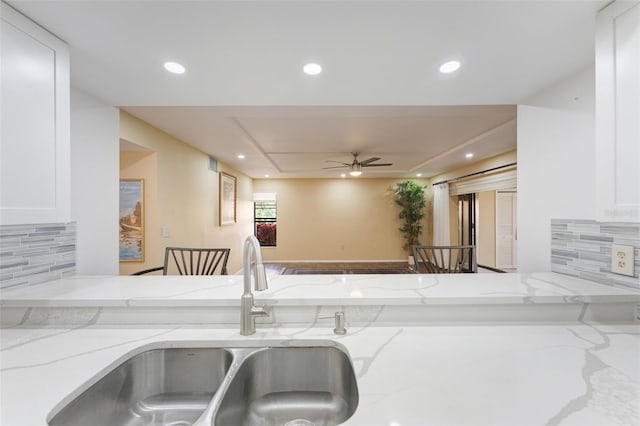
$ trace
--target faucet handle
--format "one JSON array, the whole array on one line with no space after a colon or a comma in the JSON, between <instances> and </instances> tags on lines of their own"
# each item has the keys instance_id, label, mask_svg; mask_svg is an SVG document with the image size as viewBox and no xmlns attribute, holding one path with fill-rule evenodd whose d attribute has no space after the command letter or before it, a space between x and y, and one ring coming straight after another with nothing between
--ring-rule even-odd
<instances>
[{"instance_id":1,"label":"faucet handle","mask_svg":"<svg viewBox=\"0 0 640 426\"><path fill-rule=\"evenodd\" d=\"M268 308L264 305L260 305L256 306L252 306L251 311L251 315L254 317L259 317L257 316L264 317L268 317L270 314Z\"/></svg>"}]
</instances>

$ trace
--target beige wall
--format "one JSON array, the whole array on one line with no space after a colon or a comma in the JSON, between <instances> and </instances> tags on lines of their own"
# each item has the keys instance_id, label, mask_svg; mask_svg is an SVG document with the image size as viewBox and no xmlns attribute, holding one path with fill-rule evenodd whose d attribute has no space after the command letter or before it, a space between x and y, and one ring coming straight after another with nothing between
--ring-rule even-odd
<instances>
[{"instance_id":1,"label":"beige wall","mask_svg":"<svg viewBox=\"0 0 640 426\"><path fill-rule=\"evenodd\" d=\"M495 267L496 233L496 218L495 214L496 208L496 191L481 192L477 194L479 213L479 222L477 232L478 245L477 250L477 262L484 266Z\"/></svg>"},{"instance_id":2,"label":"beige wall","mask_svg":"<svg viewBox=\"0 0 640 426\"><path fill-rule=\"evenodd\" d=\"M121 178L145 178L145 217L146 221L145 238L145 263L120 262L120 274L127 274L143 269L162 265L165 246L211 247L230 247L229 273L234 273L241 269L242 245L245 238L253 232L253 207L252 202L253 184L250 178L219 163L219 169L237 177L238 201L237 224L220 227L218 214L219 173L208 170L209 159L207 155L171 136L125 112L120 113L120 137L150 151L125 151L121 153ZM170 229L170 238L161 237L161 229L164 225Z\"/></svg>"},{"instance_id":3,"label":"beige wall","mask_svg":"<svg viewBox=\"0 0 640 426\"><path fill-rule=\"evenodd\" d=\"M263 248L263 254L266 260L406 260L408 254L403 251L403 238L399 230L398 208L393 201L393 189L399 179L387 179L348 178L344 179L302 179L254 180L254 192L277 192L277 248ZM426 243L431 234L431 206L429 201L422 240ZM427 200L432 200L432 190L430 186L426 190ZM427 183L419 179L418 183Z\"/></svg>"}]
</instances>

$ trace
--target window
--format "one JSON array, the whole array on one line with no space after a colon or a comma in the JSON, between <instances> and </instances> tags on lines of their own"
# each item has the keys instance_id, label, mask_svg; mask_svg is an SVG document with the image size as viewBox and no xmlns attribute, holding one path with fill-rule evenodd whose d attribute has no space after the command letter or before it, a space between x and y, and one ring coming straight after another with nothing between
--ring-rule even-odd
<instances>
[{"instance_id":1,"label":"window","mask_svg":"<svg viewBox=\"0 0 640 426\"><path fill-rule=\"evenodd\" d=\"M277 216L276 201L254 201L254 228L255 234L261 246L276 247L276 226Z\"/></svg>"}]
</instances>

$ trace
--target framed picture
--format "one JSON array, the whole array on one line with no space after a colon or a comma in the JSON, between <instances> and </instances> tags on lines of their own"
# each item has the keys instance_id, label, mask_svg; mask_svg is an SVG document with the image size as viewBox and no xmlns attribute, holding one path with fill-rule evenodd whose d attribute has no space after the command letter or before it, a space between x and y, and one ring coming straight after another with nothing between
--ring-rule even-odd
<instances>
[{"instance_id":1,"label":"framed picture","mask_svg":"<svg viewBox=\"0 0 640 426\"><path fill-rule=\"evenodd\" d=\"M220 226L234 224L237 220L237 210L236 206L237 202L237 198L236 177L220 171L219 190L219 218Z\"/></svg>"},{"instance_id":2,"label":"framed picture","mask_svg":"<svg viewBox=\"0 0 640 426\"><path fill-rule=\"evenodd\" d=\"M122 262L144 262L144 216L144 179L121 179L119 190L119 260Z\"/></svg>"}]
</instances>

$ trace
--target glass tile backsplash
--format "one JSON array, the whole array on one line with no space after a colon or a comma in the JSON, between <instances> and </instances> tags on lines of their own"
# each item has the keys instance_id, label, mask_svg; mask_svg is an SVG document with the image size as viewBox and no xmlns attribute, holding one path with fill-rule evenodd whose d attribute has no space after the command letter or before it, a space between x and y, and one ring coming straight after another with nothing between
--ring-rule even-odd
<instances>
[{"instance_id":1,"label":"glass tile backsplash","mask_svg":"<svg viewBox=\"0 0 640 426\"><path fill-rule=\"evenodd\" d=\"M551 267L552 271L618 287L640 291L640 223L596 222L598 221L551 219ZM614 244L634 246L634 277L611 273L611 247Z\"/></svg>"},{"instance_id":2,"label":"glass tile backsplash","mask_svg":"<svg viewBox=\"0 0 640 426\"><path fill-rule=\"evenodd\" d=\"M0 226L0 288L5 289L11 287L35 284L68 276L75 274L76 260L76 223L58 223L56 224L10 225Z\"/></svg>"}]
</instances>

